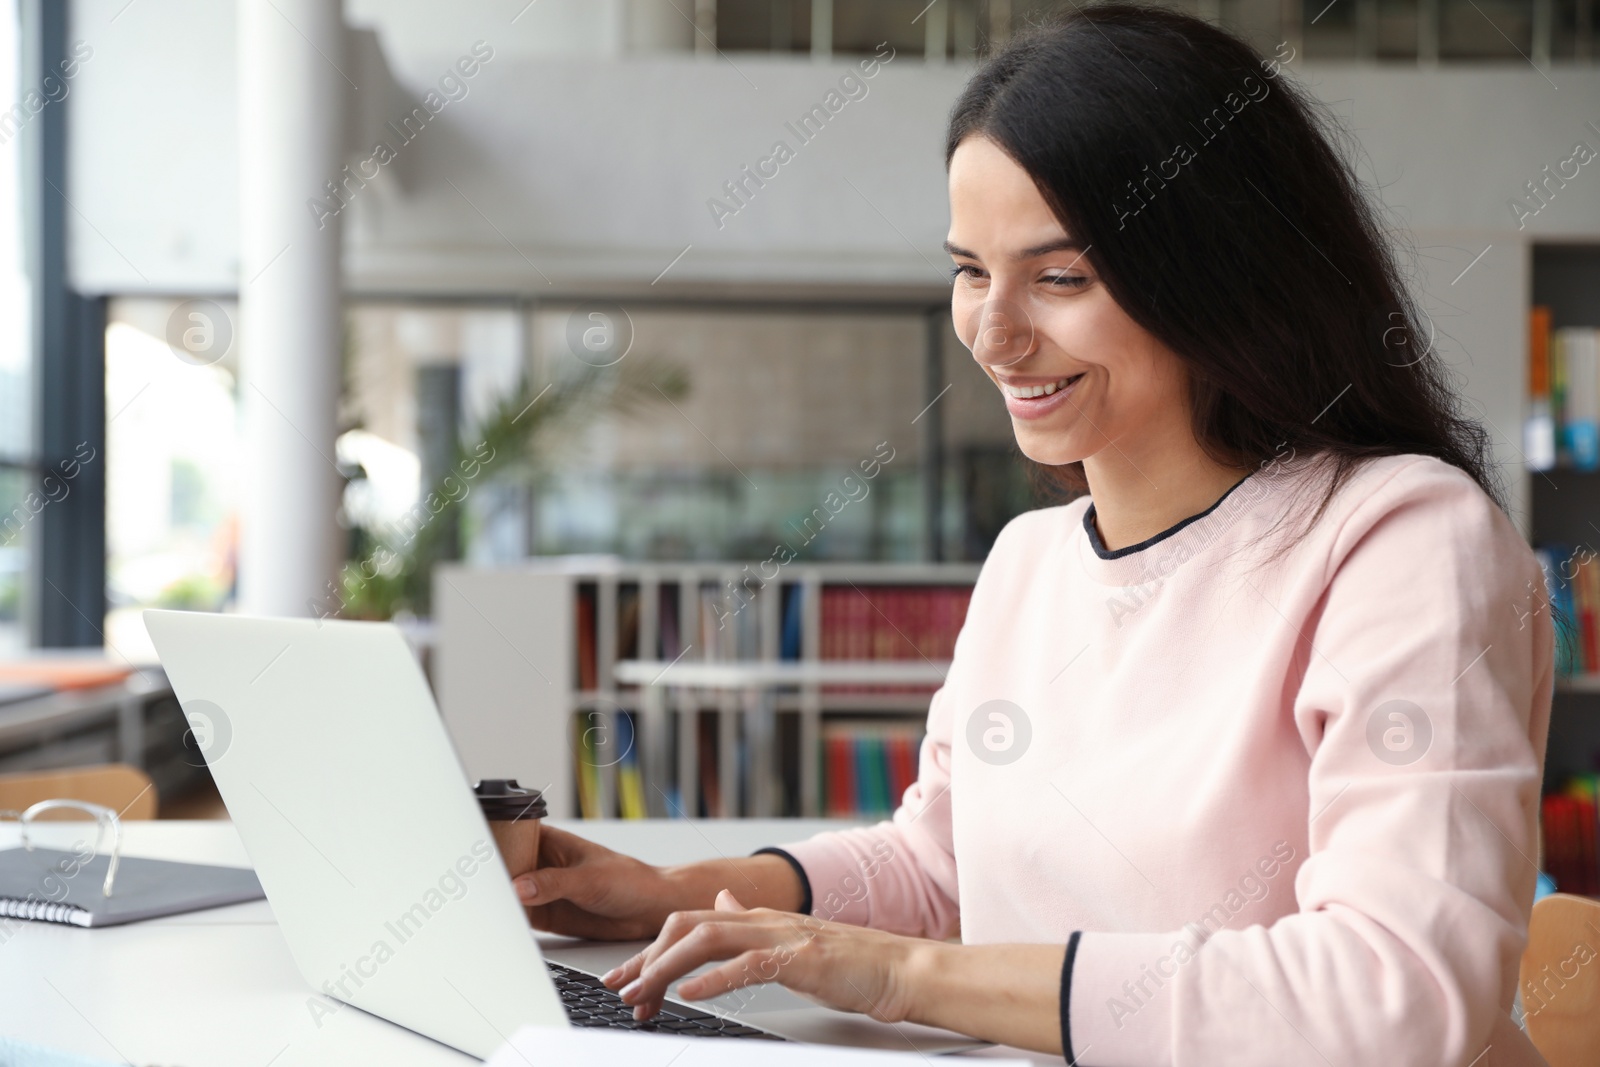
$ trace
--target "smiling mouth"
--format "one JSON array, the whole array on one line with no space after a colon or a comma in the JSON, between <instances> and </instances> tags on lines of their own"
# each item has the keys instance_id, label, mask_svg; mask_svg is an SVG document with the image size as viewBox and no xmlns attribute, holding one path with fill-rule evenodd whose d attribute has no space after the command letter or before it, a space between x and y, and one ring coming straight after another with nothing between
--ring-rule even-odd
<instances>
[{"instance_id":1,"label":"smiling mouth","mask_svg":"<svg viewBox=\"0 0 1600 1067\"><path fill-rule=\"evenodd\" d=\"M1002 389L1010 396L1019 399L1027 399L1047 396L1066 388L1082 377L1082 373L1061 379L1054 382L1034 385L1002 385Z\"/></svg>"}]
</instances>

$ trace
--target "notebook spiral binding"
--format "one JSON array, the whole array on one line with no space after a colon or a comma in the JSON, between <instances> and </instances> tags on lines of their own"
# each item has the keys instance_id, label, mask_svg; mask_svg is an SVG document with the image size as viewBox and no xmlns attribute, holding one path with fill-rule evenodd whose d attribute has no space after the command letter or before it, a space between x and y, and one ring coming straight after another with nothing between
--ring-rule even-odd
<instances>
[{"instance_id":1,"label":"notebook spiral binding","mask_svg":"<svg viewBox=\"0 0 1600 1067\"><path fill-rule=\"evenodd\" d=\"M92 915L88 910L75 905L35 900L21 900L13 898L0 898L0 916L12 918L87 926Z\"/></svg>"}]
</instances>

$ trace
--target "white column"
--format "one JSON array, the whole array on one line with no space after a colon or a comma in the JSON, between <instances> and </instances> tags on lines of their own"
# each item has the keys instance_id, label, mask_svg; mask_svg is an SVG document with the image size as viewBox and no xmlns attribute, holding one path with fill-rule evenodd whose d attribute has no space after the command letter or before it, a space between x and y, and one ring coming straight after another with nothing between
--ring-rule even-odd
<instances>
[{"instance_id":1,"label":"white column","mask_svg":"<svg viewBox=\"0 0 1600 1067\"><path fill-rule=\"evenodd\" d=\"M831 62L833 38L833 0L811 0L811 55L814 62Z\"/></svg>"},{"instance_id":2,"label":"white column","mask_svg":"<svg viewBox=\"0 0 1600 1067\"><path fill-rule=\"evenodd\" d=\"M694 0L694 26L695 36L694 51L702 58L715 57L717 50L717 13L716 0Z\"/></svg>"},{"instance_id":3,"label":"white column","mask_svg":"<svg viewBox=\"0 0 1600 1067\"><path fill-rule=\"evenodd\" d=\"M318 215L308 204L314 198L331 205L327 183L342 180L342 118L351 88L344 72L342 0L238 0L238 33L241 251L239 293L243 460L241 474L240 611L253 614L302 616L337 609L328 589L341 557L341 533L335 521L340 480L333 462L341 339L340 216Z\"/></svg>"},{"instance_id":4,"label":"white column","mask_svg":"<svg viewBox=\"0 0 1600 1067\"><path fill-rule=\"evenodd\" d=\"M934 1L923 13L925 40L925 62L934 65L942 65L947 63L949 16L949 3Z\"/></svg>"},{"instance_id":5,"label":"white column","mask_svg":"<svg viewBox=\"0 0 1600 1067\"><path fill-rule=\"evenodd\" d=\"M691 52L695 50L695 23L671 4L660 0L629 0L624 13L628 21L625 35L629 52L639 54L666 52Z\"/></svg>"}]
</instances>

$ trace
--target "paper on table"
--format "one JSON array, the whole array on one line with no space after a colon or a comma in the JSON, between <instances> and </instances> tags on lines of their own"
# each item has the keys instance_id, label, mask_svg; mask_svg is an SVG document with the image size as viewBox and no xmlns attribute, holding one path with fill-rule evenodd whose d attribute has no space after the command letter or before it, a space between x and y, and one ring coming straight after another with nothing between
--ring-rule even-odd
<instances>
[{"instance_id":1,"label":"paper on table","mask_svg":"<svg viewBox=\"0 0 1600 1067\"><path fill-rule=\"evenodd\" d=\"M928 1067L928 1058L914 1052L882 1052L794 1042L706 1038L680 1038L662 1034L640 1034L627 1031L589 1028L556 1029L524 1026L487 1061L487 1067L663 1067L745 1067L767 1065L778 1067ZM1026 1059L983 1059L984 1067L1033 1067Z\"/></svg>"}]
</instances>

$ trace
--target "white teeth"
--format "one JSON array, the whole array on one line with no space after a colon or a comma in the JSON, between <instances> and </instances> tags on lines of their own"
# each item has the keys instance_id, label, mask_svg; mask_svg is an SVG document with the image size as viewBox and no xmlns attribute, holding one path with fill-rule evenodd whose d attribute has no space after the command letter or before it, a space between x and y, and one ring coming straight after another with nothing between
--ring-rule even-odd
<instances>
[{"instance_id":1,"label":"white teeth","mask_svg":"<svg viewBox=\"0 0 1600 1067\"><path fill-rule=\"evenodd\" d=\"M1014 386L1008 385L1004 387L1009 394L1020 399L1024 399L1050 395L1059 390L1065 389L1071 380L1069 377L1054 382L1042 385L1022 386Z\"/></svg>"}]
</instances>

